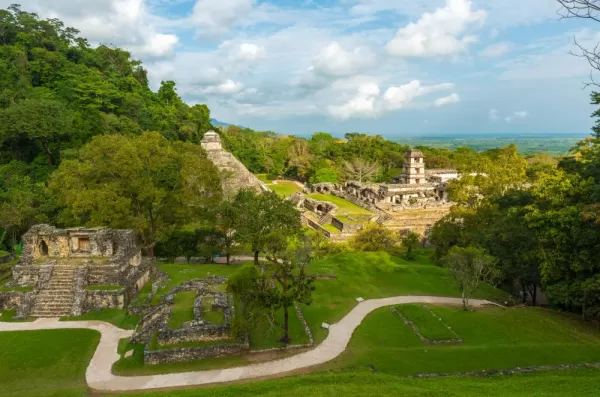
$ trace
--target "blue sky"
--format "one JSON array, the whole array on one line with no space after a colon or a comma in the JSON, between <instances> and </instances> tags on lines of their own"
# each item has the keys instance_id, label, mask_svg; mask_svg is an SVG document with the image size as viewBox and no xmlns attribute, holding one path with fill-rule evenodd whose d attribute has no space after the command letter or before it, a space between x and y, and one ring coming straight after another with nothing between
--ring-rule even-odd
<instances>
[{"instance_id":1,"label":"blue sky","mask_svg":"<svg viewBox=\"0 0 600 397\"><path fill-rule=\"evenodd\" d=\"M80 30L93 43L111 43L128 49L147 66L154 90L164 80L176 80L178 91L188 103L208 103L214 118L231 123L301 135L323 130L339 134L358 131L397 137L401 136L467 133L490 136L502 133L588 133L592 125L589 90L582 90L582 83L588 80L590 69L585 60L572 56L574 36L587 47L600 42L600 25L588 21L559 19L556 0L156 0L20 0L24 9L37 12L41 17L57 17ZM4 8L15 0L0 0Z\"/></svg>"}]
</instances>

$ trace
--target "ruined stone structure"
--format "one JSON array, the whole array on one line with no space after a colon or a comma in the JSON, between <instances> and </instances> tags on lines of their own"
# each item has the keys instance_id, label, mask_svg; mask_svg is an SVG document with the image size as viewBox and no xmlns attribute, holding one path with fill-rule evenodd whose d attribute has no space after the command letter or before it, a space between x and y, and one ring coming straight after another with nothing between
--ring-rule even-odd
<instances>
[{"instance_id":1,"label":"ruined stone structure","mask_svg":"<svg viewBox=\"0 0 600 397\"><path fill-rule=\"evenodd\" d=\"M216 167L220 170L223 190L227 196L232 196L241 189L252 189L258 191L268 191L267 186L263 183L252 173L232 154L223 149L219 134L213 131L209 131L204 136L201 142L202 146L207 153L208 159L212 161Z\"/></svg>"},{"instance_id":2,"label":"ruined stone structure","mask_svg":"<svg viewBox=\"0 0 600 397\"><path fill-rule=\"evenodd\" d=\"M81 314L94 309L113 308L125 308L143 287L149 279L153 263L150 259L142 258L140 250L136 247L136 236L133 230L114 230L106 228L82 228L60 229L47 225L35 225L23 236L24 246L20 261L12 268L13 280L8 286L23 288L30 287L31 291L21 293L11 292L12 296L8 298L0 293L0 308L17 309L19 317L56 317Z\"/></svg>"},{"instance_id":3,"label":"ruined stone structure","mask_svg":"<svg viewBox=\"0 0 600 397\"><path fill-rule=\"evenodd\" d=\"M393 230L407 232L412 231L425 236L434 223L447 214L452 204L448 200L446 189L447 182L460 176L456 170L427 170L424 156L419 150L411 150L405 154L402 174L390 184L378 184L350 181L341 184L325 183L313 185L308 192L330 194L344 199L373 212L373 216L360 219L352 219L348 223L348 216L340 217L336 207L329 203L306 199L296 198L297 205L306 210L303 219L307 225L320 230L333 239L346 240L362 228L367 221L379 223ZM341 236L323 227L329 223L341 232Z\"/></svg>"}]
</instances>

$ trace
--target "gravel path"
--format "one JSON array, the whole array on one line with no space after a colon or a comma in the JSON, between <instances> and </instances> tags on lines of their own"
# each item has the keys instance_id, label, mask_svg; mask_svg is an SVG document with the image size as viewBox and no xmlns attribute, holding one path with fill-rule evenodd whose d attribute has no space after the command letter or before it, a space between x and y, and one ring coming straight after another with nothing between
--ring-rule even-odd
<instances>
[{"instance_id":1,"label":"gravel path","mask_svg":"<svg viewBox=\"0 0 600 397\"><path fill-rule=\"evenodd\" d=\"M283 359L241 367L216 370L160 375L124 377L112 375L111 370L112 364L120 358L117 352L119 339L131 336L133 331L123 330L107 323L95 321L61 322L56 319L40 319L33 322L14 323L0 322L0 331L17 331L53 329L85 328L100 331L102 335L97 349L86 371L86 379L89 387L99 391L129 391L212 384L283 374L324 363L337 357L345 350L354 331L371 311L386 306L409 303L426 303L459 305L463 303L457 298L418 296L402 296L382 299L368 300L360 303L338 323L330 326L329 333L325 341L312 350ZM491 302L479 300L471 300L472 306L480 306Z\"/></svg>"}]
</instances>

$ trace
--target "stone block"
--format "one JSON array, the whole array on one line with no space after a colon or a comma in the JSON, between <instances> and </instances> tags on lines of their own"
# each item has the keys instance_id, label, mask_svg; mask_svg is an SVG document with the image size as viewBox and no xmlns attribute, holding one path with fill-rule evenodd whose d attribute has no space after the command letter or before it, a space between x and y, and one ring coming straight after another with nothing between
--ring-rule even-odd
<instances>
[{"instance_id":1,"label":"stone block","mask_svg":"<svg viewBox=\"0 0 600 397\"><path fill-rule=\"evenodd\" d=\"M133 356L134 352L134 350L130 350L126 352L124 356L124 358L129 358Z\"/></svg>"},{"instance_id":2,"label":"stone block","mask_svg":"<svg viewBox=\"0 0 600 397\"><path fill-rule=\"evenodd\" d=\"M360 303L365 301L365 299L361 297L357 298L356 297L356 301Z\"/></svg>"},{"instance_id":3,"label":"stone block","mask_svg":"<svg viewBox=\"0 0 600 397\"><path fill-rule=\"evenodd\" d=\"M329 329L330 328L330 324L326 323L322 323L321 327L325 329Z\"/></svg>"}]
</instances>

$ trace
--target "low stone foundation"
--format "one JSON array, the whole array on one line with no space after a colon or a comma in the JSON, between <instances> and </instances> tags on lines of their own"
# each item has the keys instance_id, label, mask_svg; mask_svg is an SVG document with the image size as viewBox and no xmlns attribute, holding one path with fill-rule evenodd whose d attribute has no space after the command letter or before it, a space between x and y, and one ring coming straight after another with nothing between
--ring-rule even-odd
<instances>
[{"instance_id":1,"label":"low stone foundation","mask_svg":"<svg viewBox=\"0 0 600 397\"><path fill-rule=\"evenodd\" d=\"M147 344L144 353L144 363L152 365L158 364L175 363L191 361L228 356L238 354L246 353L248 350L248 344L227 344L194 348L182 348L162 350L150 350Z\"/></svg>"}]
</instances>

